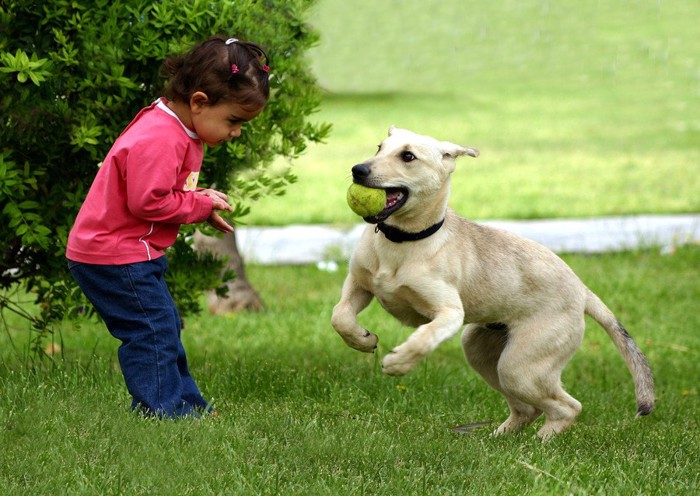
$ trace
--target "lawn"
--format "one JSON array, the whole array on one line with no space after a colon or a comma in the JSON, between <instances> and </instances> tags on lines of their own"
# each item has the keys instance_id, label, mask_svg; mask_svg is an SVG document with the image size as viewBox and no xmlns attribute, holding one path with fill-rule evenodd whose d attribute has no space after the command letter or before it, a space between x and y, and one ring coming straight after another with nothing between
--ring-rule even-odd
<instances>
[{"instance_id":1,"label":"lawn","mask_svg":"<svg viewBox=\"0 0 700 496\"><path fill-rule=\"evenodd\" d=\"M188 318L183 336L195 377L221 413L217 418L194 421L148 421L129 414L129 402L116 361L116 344L101 325L84 323L79 331L67 324L58 338L64 349L50 360L37 361L29 351L28 332L18 322L0 336L0 494L54 494L58 487L66 494L283 494L288 495L395 494L693 494L700 483L696 460L700 451L697 383L700 353L697 268L700 264L700 247L692 244L666 256L657 251L564 257L583 279L610 304L649 358L656 379L658 403L653 415L636 420L632 382L623 362L602 329L590 321L582 347L565 371L563 378L568 390L584 404L583 412L574 428L545 445L533 436L541 422L519 435L495 439L489 434L507 414L505 402L465 365L457 337L443 345L412 373L400 379L381 375L379 358L409 333L374 304L361 315L361 322L381 336L377 355L366 355L347 348L329 325L330 313L339 293L345 270L329 273L312 267L249 267L250 277L268 305L264 312L226 317L206 315ZM464 434L454 433L451 426L487 421L489 426Z\"/></svg>"},{"instance_id":2,"label":"lawn","mask_svg":"<svg viewBox=\"0 0 700 496\"><path fill-rule=\"evenodd\" d=\"M350 168L373 154L391 124L480 149L479 159L462 158L454 174L451 206L464 215L475 219L571 217L649 213L700 212L700 38L696 27L700 5L682 0L627 0L606 3L538 0L491 2L429 0L397 2L322 0L310 21L321 31L322 42L311 54L312 69L327 92L320 111L314 118L333 124L333 132L325 144L311 146L305 155L291 165L300 180L289 188L287 195L258 201L244 222L257 225L283 225L291 223L352 223L358 220L347 208L344 197L350 181Z\"/></svg>"},{"instance_id":3,"label":"lawn","mask_svg":"<svg viewBox=\"0 0 700 496\"><path fill-rule=\"evenodd\" d=\"M583 345L563 374L566 389L583 403L584 410L572 430L544 445L534 436L542 421L516 436L493 438L489 433L508 415L505 402L465 365L458 337L442 345L409 375L397 379L381 375L380 358L410 333L373 303L360 317L363 324L381 337L377 354L362 354L346 347L329 324L347 268L328 273L313 266L248 267L248 276L267 304L262 313L188 316L183 336L193 374L221 414L215 418L179 421L152 421L133 416L116 357L117 344L99 322L65 322L52 338L62 348L47 356L34 354L30 325L4 312L0 317L0 494L95 494L386 495L695 494L700 485L699 362L700 245L694 243L671 251L654 249L597 255L563 255L583 280L608 303L649 358L656 380L658 403L653 415L636 420L632 378L603 330L590 320ZM334 124L326 144L312 146L292 166L299 179L284 196L259 200L244 221L254 225L359 222L344 202L352 165L372 155L391 124L481 149L479 159L461 158L453 180L452 207L473 219L567 217L700 211L700 40L696 26L700 5L684 0L561 1L538 0L487 2L453 0L361 1L322 0L310 20L324 36L309 58L326 94L317 119ZM465 435L450 430L456 425L487 422Z\"/></svg>"}]
</instances>

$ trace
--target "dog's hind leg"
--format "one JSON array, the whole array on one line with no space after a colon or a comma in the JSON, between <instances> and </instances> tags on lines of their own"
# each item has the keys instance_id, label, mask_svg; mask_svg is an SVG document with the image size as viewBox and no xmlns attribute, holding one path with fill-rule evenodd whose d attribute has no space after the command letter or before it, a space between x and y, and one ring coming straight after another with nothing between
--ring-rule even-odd
<instances>
[{"instance_id":1,"label":"dog's hind leg","mask_svg":"<svg viewBox=\"0 0 700 496\"><path fill-rule=\"evenodd\" d=\"M542 319L512 328L509 334L507 343L504 347L497 368L500 385L506 396L511 397L544 413L547 420L537 435L544 440L562 432L572 425L581 410L581 404L562 389L561 372L581 343L585 326L583 317L573 317L565 315L558 315L545 323ZM497 431L505 431L511 426L508 419Z\"/></svg>"},{"instance_id":2,"label":"dog's hind leg","mask_svg":"<svg viewBox=\"0 0 700 496\"><path fill-rule=\"evenodd\" d=\"M507 342L508 336L508 328L503 324L489 324L485 326L470 323L465 329L462 335L462 344L465 356L470 366L480 374L489 385L505 396L510 409L510 417L493 433L497 435L518 431L530 424L541 415L542 411L506 393L501 386L497 368L499 360Z\"/></svg>"}]
</instances>

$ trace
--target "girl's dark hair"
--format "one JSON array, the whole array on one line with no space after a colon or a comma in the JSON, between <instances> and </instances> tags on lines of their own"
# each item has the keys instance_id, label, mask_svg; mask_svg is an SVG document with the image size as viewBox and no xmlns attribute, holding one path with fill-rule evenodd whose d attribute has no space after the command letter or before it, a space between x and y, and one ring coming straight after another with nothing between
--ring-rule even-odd
<instances>
[{"instance_id":1,"label":"girl's dark hair","mask_svg":"<svg viewBox=\"0 0 700 496\"><path fill-rule=\"evenodd\" d=\"M195 92L200 91L207 95L209 104L213 105L221 101L231 101L247 108L254 109L264 107L269 99L269 74L268 57L265 51L255 43L220 36L216 36L199 44L183 55L168 57L163 64L162 75L168 79L165 90L165 95L169 100L188 102Z\"/></svg>"}]
</instances>

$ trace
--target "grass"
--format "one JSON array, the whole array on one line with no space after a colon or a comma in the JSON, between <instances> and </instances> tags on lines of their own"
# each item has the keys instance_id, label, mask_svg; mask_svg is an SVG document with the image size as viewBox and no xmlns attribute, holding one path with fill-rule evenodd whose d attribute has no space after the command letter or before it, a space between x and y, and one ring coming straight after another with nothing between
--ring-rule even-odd
<instances>
[{"instance_id":1,"label":"grass","mask_svg":"<svg viewBox=\"0 0 700 496\"><path fill-rule=\"evenodd\" d=\"M292 167L299 178L284 197L265 198L254 205L245 222L257 225L284 225L292 223L354 223L358 220L346 206L344 196L350 181L350 168L373 154L391 124L481 149L479 159L462 158L453 177L452 207L466 216L475 219L571 217L649 213L683 213L700 211L700 41L695 24L700 14L699 5L682 0L627 0L609 3L537 0L492 2L426 0L402 2L397 16L397 4L389 2L322 0L311 21L321 31L322 41L311 55L314 71L327 93L317 119L334 124L333 133L325 144L312 146Z\"/></svg>"},{"instance_id":2,"label":"grass","mask_svg":"<svg viewBox=\"0 0 700 496\"><path fill-rule=\"evenodd\" d=\"M652 250L591 256L573 255L564 257L588 285L607 301L647 354L656 378L659 403L651 417L636 419L631 379L605 332L591 322L581 349L564 372L564 384L585 406L579 421L569 432L544 445L533 437L540 423L517 436L492 438L489 433L506 415L505 402L465 365L458 339L449 340L406 378L389 378L380 373L380 358L409 334L374 303L360 316L363 324L381 336L377 355L363 355L346 347L328 323L345 274L318 271L315 267L248 267L249 277L268 305L264 313L187 318L184 339L194 377L222 414L217 418L175 422L144 420L128 412L129 399L116 361L116 344L101 324L82 322L80 330L67 322L55 337L63 351L41 359L32 353L29 326L4 315L0 345L0 494L131 494L439 495L468 494L695 494L700 483L696 457L700 454L698 392L700 345L698 317L700 245L688 245L667 256ZM300 179L284 197L261 200L245 221L250 224L357 223L344 201L351 166L371 155L391 124L482 149L479 160L462 159L454 176L452 207L470 218L527 218L700 211L700 42L696 27L700 6L683 0L625 0L610 3L537 0L489 2L423 0L396 2L322 0L312 20L324 37L312 56L314 68L327 93L318 119L333 123L334 131L327 144L313 146L293 167ZM485 420L489 426L459 435L449 427Z\"/></svg>"},{"instance_id":3,"label":"grass","mask_svg":"<svg viewBox=\"0 0 700 496\"><path fill-rule=\"evenodd\" d=\"M101 325L85 323L79 331L66 324L60 336L64 352L39 362L29 353L28 332L17 322L0 339L0 494L54 494L58 486L67 494L392 494L693 494L698 486L697 455L700 450L697 382L700 350L697 269L700 262L700 246L690 244L667 256L654 251L587 256L565 256L566 261L608 302L648 356L655 374L659 401L652 416L636 420L632 383L621 359L602 330L591 321L582 347L565 371L564 382L585 407L579 421L569 432L544 445L534 437L539 423L520 435L493 439L489 433L506 415L505 402L465 365L457 338L444 344L410 375L394 379L380 374L379 358L409 333L374 304L361 315L361 322L381 336L377 355L364 355L346 347L329 325L330 312L338 296L345 270L330 274L311 267L249 267L250 278L267 303L265 312L224 317L205 314L187 319L184 338L194 376L221 413L219 418L177 422L144 420L128 413L129 402L116 361L116 344ZM489 427L458 435L449 427L488 420Z\"/></svg>"}]
</instances>

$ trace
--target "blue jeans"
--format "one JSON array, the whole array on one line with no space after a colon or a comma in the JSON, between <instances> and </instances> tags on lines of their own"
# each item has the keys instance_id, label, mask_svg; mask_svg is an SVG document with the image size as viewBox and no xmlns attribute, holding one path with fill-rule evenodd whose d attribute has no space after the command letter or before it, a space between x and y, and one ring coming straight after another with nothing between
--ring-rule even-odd
<instances>
[{"instance_id":1,"label":"blue jeans","mask_svg":"<svg viewBox=\"0 0 700 496\"><path fill-rule=\"evenodd\" d=\"M166 257L162 256L155 260L123 265L95 265L69 261L70 272L104 321L111 334L122 342L117 353L127 388L132 397L132 409L141 409L145 414L163 417L176 417L210 411L211 407L205 401L189 371L184 348L180 338L181 324L178 312L164 279L168 265Z\"/></svg>"}]
</instances>

